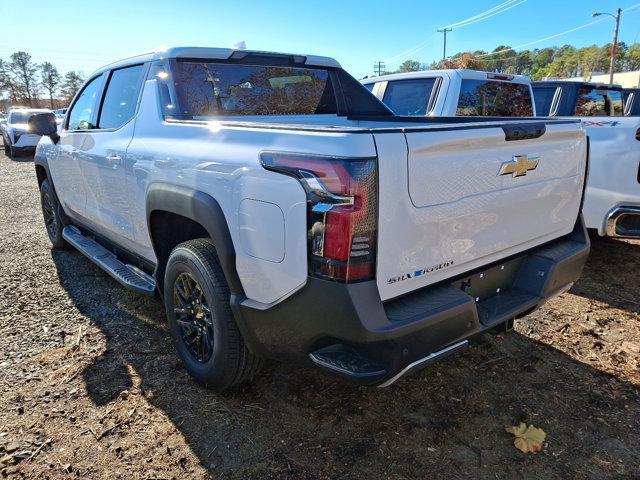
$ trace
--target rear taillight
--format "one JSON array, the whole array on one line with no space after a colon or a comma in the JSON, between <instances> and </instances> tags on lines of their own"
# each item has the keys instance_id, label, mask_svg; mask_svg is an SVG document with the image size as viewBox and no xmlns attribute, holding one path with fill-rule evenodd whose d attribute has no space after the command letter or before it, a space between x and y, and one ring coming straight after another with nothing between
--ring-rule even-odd
<instances>
[{"instance_id":1,"label":"rear taillight","mask_svg":"<svg viewBox=\"0 0 640 480\"><path fill-rule=\"evenodd\" d=\"M303 155L283 153L262 152L260 157L263 168L293 176L299 180L307 195L307 219L308 227L309 275L347 283L373 279L375 274L377 223L377 158L347 158Z\"/></svg>"}]
</instances>

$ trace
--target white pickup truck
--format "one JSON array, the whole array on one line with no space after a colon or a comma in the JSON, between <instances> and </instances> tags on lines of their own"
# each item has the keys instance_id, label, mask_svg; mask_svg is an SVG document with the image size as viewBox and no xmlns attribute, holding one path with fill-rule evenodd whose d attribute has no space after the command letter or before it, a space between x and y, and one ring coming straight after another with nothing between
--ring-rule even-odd
<instances>
[{"instance_id":1,"label":"white pickup truck","mask_svg":"<svg viewBox=\"0 0 640 480\"><path fill-rule=\"evenodd\" d=\"M625 116L622 87L585 82L542 81L532 83L538 115L567 118L580 118L590 140L590 159L589 176L583 209L586 226L597 231L602 236L640 238L640 117Z\"/></svg>"},{"instance_id":2,"label":"white pickup truck","mask_svg":"<svg viewBox=\"0 0 640 480\"><path fill-rule=\"evenodd\" d=\"M441 117L464 116L530 117L535 115L535 108L529 78L525 76L460 69L434 70L394 74L364 79L360 81L391 109L396 115Z\"/></svg>"},{"instance_id":3,"label":"white pickup truck","mask_svg":"<svg viewBox=\"0 0 640 480\"><path fill-rule=\"evenodd\" d=\"M72 103L59 130L53 114L37 115L29 121L33 130L45 136L37 147L35 165L47 231L55 248L75 247L126 287L163 298L173 340L186 369L202 384L221 390L253 377L263 358L306 361L334 373L368 384L384 386L436 359L467 346L469 339L489 329L509 329L514 321L566 289L578 278L590 248L580 213L586 171L587 141L579 121L539 119L426 119L395 116L331 58L224 49L184 47L130 58L105 67L91 76Z\"/></svg>"}]
</instances>

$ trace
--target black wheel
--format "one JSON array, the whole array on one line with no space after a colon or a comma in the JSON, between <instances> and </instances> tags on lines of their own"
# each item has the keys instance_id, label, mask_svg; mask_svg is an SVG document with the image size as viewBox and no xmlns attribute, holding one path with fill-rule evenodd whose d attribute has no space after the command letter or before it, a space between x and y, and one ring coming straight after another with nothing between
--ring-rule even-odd
<instances>
[{"instance_id":1,"label":"black wheel","mask_svg":"<svg viewBox=\"0 0 640 480\"><path fill-rule=\"evenodd\" d=\"M54 248L63 249L68 249L69 245L62 236L62 232L64 225L60 215L60 206L56 196L51 185L46 178L42 183L40 188L43 217L49 238Z\"/></svg>"},{"instance_id":2,"label":"black wheel","mask_svg":"<svg viewBox=\"0 0 640 480\"><path fill-rule=\"evenodd\" d=\"M196 239L178 245L171 253L166 266L164 289L164 300L172 339L186 369L197 381L210 388L221 391L237 385L252 378L261 367L262 360L248 350L239 331L230 308L230 293L213 244L207 239Z\"/></svg>"},{"instance_id":3,"label":"black wheel","mask_svg":"<svg viewBox=\"0 0 640 480\"><path fill-rule=\"evenodd\" d=\"M3 136L3 143L4 151L5 155L9 156L10 154L10 149L9 145L6 141L4 135Z\"/></svg>"}]
</instances>

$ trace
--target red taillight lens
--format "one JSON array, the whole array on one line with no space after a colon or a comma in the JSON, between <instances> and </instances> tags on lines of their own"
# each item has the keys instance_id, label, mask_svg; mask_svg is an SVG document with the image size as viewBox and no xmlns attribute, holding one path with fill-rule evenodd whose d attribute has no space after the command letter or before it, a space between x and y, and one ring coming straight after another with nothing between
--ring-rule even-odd
<instances>
[{"instance_id":1,"label":"red taillight lens","mask_svg":"<svg viewBox=\"0 0 640 480\"><path fill-rule=\"evenodd\" d=\"M375 254L377 230L377 158L345 158L299 155L283 153L262 152L260 158L264 168L293 176L299 180L307 195L308 211L309 259L309 273L314 276L338 281L351 282L373 279L375 274Z\"/></svg>"}]
</instances>

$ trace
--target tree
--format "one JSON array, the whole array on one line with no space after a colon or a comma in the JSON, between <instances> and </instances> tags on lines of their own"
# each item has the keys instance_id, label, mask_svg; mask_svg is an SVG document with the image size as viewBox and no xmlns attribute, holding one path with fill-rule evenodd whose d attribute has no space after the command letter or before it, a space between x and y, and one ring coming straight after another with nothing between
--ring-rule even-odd
<instances>
[{"instance_id":1,"label":"tree","mask_svg":"<svg viewBox=\"0 0 640 480\"><path fill-rule=\"evenodd\" d=\"M420 62L413 60L405 60L400 66L398 70L398 72L404 73L405 72L410 72L417 71L421 70L422 66L421 66Z\"/></svg>"},{"instance_id":2,"label":"tree","mask_svg":"<svg viewBox=\"0 0 640 480\"><path fill-rule=\"evenodd\" d=\"M628 49L625 56L626 68L627 70L631 71L635 70L640 69L640 44L632 44Z\"/></svg>"},{"instance_id":3,"label":"tree","mask_svg":"<svg viewBox=\"0 0 640 480\"><path fill-rule=\"evenodd\" d=\"M41 66L41 81L42 85L49 95L50 107L52 110L54 107L54 94L59 86L61 81L61 77L58 71L54 65L49 62L44 62Z\"/></svg>"},{"instance_id":4,"label":"tree","mask_svg":"<svg viewBox=\"0 0 640 480\"><path fill-rule=\"evenodd\" d=\"M16 87L14 82L9 68L9 64L5 60L0 59L0 93L7 93L10 102L17 101L17 92Z\"/></svg>"},{"instance_id":5,"label":"tree","mask_svg":"<svg viewBox=\"0 0 640 480\"><path fill-rule=\"evenodd\" d=\"M81 74L75 71L70 71L65 74L64 81L62 87L62 93L65 99L67 104L69 104L84 82L84 80Z\"/></svg>"},{"instance_id":6,"label":"tree","mask_svg":"<svg viewBox=\"0 0 640 480\"><path fill-rule=\"evenodd\" d=\"M31 57L27 52L19 51L12 54L9 68L17 90L21 96L25 98L29 106L32 106L33 102L37 97L37 90L38 86L36 76L38 67L31 59Z\"/></svg>"}]
</instances>

